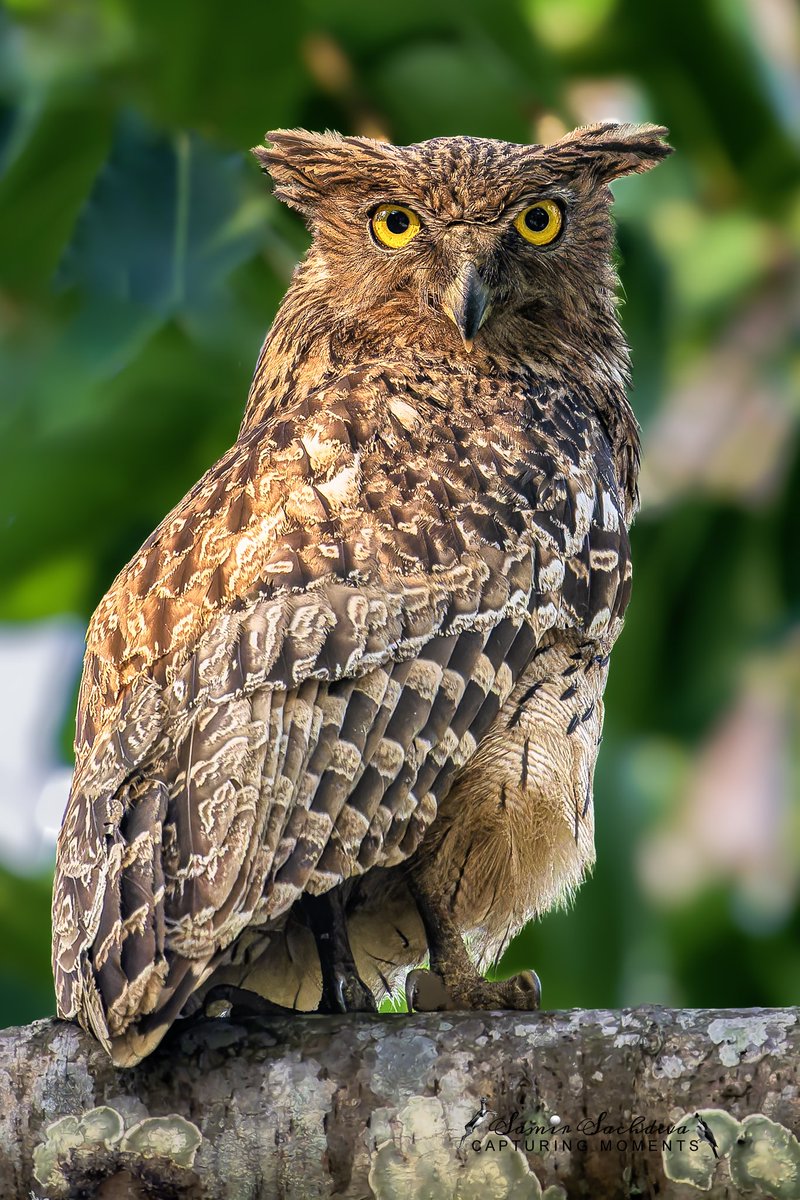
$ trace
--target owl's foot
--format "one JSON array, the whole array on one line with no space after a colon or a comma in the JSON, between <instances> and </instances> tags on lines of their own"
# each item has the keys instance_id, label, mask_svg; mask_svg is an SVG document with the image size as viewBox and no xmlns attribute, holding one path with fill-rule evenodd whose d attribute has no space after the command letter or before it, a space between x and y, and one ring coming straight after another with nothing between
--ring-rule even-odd
<instances>
[{"instance_id":1,"label":"owl's foot","mask_svg":"<svg viewBox=\"0 0 800 1200\"><path fill-rule=\"evenodd\" d=\"M488 981L481 976L467 953L462 936L446 900L432 890L425 878L411 875L409 883L428 939L430 970L413 970L406 979L406 997L410 1010L427 1011L487 1010L504 1009L531 1011L540 1008L541 986L535 972L527 971L503 981Z\"/></svg>"},{"instance_id":2,"label":"owl's foot","mask_svg":"<svg viewBox=\"0 0 800 1200\"><path fill-rule=\"evenodd\" d=\"M504 1009L534 1011L539 1008L541 999L541 984L535 972L526 971L503 981L487 981L476 972L446 980L437 971L418 969L408 973L405 988L409 1011L430 1012L449 1011L498 1010Z\"/></svg>"},{"instance_id":3,"label":"owl's foot","mask_svg":"<svg viewBox=\"0 0 800 1200\"><path fill-rule=\"evenodd\" d=\"M302 906L315 940L319 956L322 979L322 993L318 1013L377 1012L377 1006L373 993L359 977L348 938L344 896L341 888L337 887L319 896L304 895Z\"/></svg>"}]
</instances>

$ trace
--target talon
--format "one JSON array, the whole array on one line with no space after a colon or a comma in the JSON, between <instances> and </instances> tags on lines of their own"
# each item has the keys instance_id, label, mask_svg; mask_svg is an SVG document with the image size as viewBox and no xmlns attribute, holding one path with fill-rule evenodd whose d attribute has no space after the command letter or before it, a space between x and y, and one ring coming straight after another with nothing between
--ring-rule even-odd
<instances>
[{"instance_id":1,"label":"talon","mask_svg":"<svg viewBox=\"0 0 800 1200\"><path fill-rule=\"evenodd\" d=\"M348 1012L378 1012L376 1000L372 992L357 976L354 980L350 980L345 994Z\"/></svg>"},{"instance_id":2,"label":"talon","mask_svg":"<svg viewBox=\"0 0 800 1200\"><path fill-rule=\"evenodd\" d=\"M541 1003L541 985L538 975L533 970L526 970L505 981L509 995L509 999L518 999L522 1003L514 1004L513 1007L532 1011L538 1009Z\"/></svg>"},{"instance_id":3,"label":"talon","mask_svg":"<svg viewBox=\"0 0 800 1200\"><path fill-rule=\"evenodd\" d=\"M377 1012L377 1006L374 995L355 973L336 976L331 987L324 989L317 1012L321 1014L333 1014L355 1012Z\"/></svg>"}]
</instances>

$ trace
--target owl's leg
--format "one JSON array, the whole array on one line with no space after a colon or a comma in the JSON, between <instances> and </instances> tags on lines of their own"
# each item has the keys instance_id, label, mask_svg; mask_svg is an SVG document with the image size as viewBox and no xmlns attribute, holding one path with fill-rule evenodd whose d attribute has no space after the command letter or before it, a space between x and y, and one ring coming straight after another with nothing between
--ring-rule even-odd
<instances>
[{"instance_id":1,"label":"owl's leg","mask_svg":"<svg viewBox=\"0 0 800 1200\"><path fill-rule=\"evenodd\" d=\"M503 981L488 981L481 976L469 957L460 932L451 915L446 901L437 900L418 877L411 876L410 885L428 940L430 959L430 971L416 970L409 973L406 982L406 996L409 1009L418 1011L507 1009L534 1010L539 1007L541 995L540 984L535 972L527 971Z\"/></svg>"},{"instance_id":2,"label":"owl's leg","mask_svg":"<svg viewBox=\"0 0 800 1200\"><path fill-rule=\"evenodd\" d=\"M341 887L336 887L318 896L304 895L302 907L315 940L319 956L322 979L322 994L318 1011L327 1013L374 1012L377 1008L374 996L358 975L349 941L345 908L345 898Z\"/></svg>"}]
</instances>

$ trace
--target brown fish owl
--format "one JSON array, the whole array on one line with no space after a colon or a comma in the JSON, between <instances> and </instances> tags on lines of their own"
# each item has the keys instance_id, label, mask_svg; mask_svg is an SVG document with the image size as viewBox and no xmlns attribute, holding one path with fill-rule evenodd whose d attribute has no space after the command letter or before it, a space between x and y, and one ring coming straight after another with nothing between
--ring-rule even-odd
<instances>
[{"instance_id":1,"label":"brown fish owl","mask_svg":"<svg viewBox=\"0 0 800 1200\"><path fill-rule=\"evenodd\" d=\"M629 358L616 315L608 181L655 165L670 152L659 126L606 125L582 128L546 147L461 137L401 147L360 139L280 130L256 153L283 200L306 216L314 237L264 343L238 440L166 518L116 580L91 620L79 706L74 784L59 841L53 912L57 1009L95 1033L118 1065L131 1065L153 1050L176 1017L194 1010L213 986L241 1000L241 989L293 1009L366 1010L430 954L431 973L413 971L406 989L416 1007L534 1008L539 1000L535 975L490 984L478 973L525 923L571 894L594 858L592 787L609 653L620 630L630 588L629 528L637 503L638 430L625 394Z\"/></svg>"}]
</instances>

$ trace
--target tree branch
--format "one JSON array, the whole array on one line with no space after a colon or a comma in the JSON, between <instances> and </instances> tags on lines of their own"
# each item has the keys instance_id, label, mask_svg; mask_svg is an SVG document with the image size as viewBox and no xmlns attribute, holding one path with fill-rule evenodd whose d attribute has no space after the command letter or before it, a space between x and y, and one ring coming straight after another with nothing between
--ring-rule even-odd
<instances>
[{"instance_id":1,"label":"tree branch","mask_svg":"<svg viewBox=\"0 0 800 1200\"><path fill-rule=\"evenodd\" d=\"M471 1200L645 1197L800 1196L800 1149L791 1132L800 1128L800 1010L641 1010L316 1017L181 1022L155 1054L134 1070L116 1071L99 1047L75 1026L50 1020L0 1033L0 1194L4 1197L190 1197L226 1200L324 1197Z\"/></svg>"}]
</instances>

